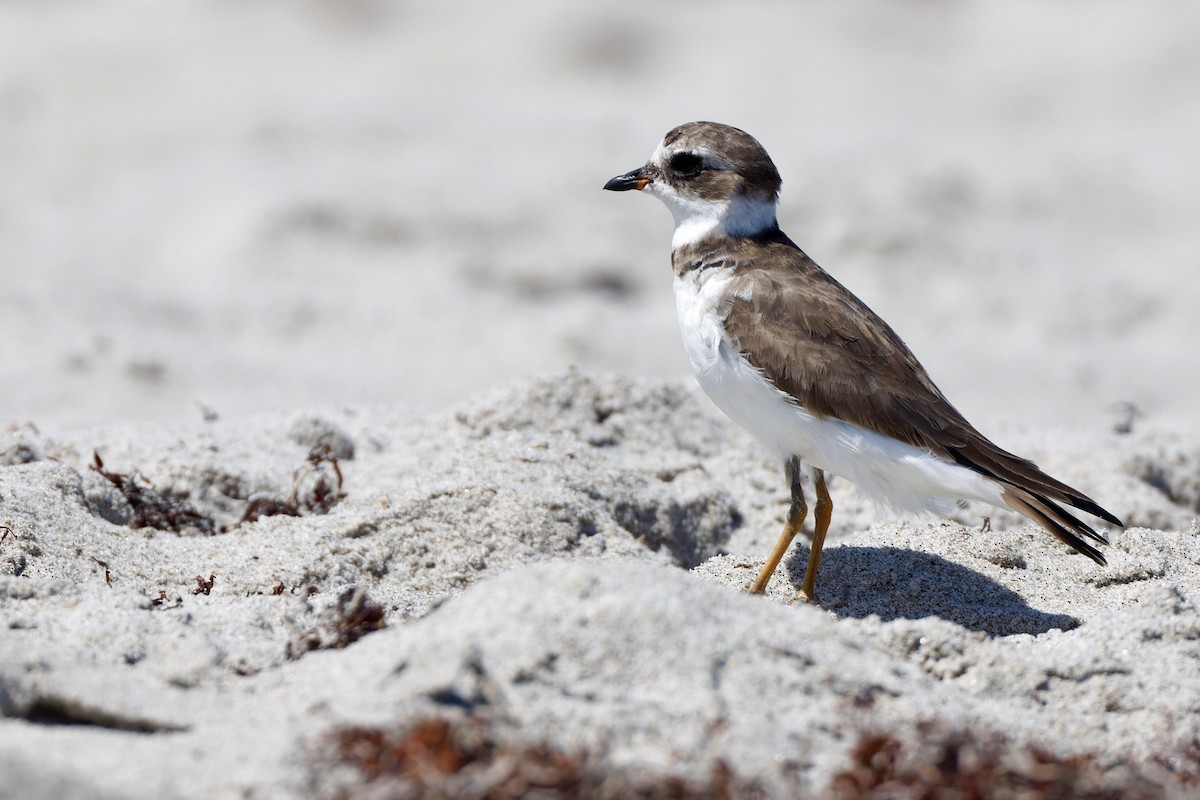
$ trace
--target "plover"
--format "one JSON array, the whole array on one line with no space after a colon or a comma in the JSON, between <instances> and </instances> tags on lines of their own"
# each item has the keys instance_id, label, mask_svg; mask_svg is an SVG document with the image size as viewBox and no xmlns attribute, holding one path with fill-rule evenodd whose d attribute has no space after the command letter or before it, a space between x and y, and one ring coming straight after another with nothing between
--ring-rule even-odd
<instances>
[{"instance_id":1,"label":"plover","mask_svg":"<svg viewBox=\"0 0 1200 800\"><path fill-rule=\"evenodd\" d=\"M604 190L640 190L660 198L675 217L672 256L677 311L687 356L701 387L723 412L753 435L783 466L792 501L777 545L749 590L762 594L809 511L801 479L808 474L816 494L812 547L797 599L814 600L818 566L832 511L825 472L849 479L880 505L899 512L944 512L961 500L978 501L1020 513L1102 566L1106 558L1087 540L1106 545L1106 538L1062 508L1068 505L1123 528L1121 521L1084 494L1042 472L1035 464L1005 451L977 431L942 394L913 354L888 324L814 262L780 230L775 213L782 179L763 146L743 130L711 122L692 122L669 131L645 165L607 181Z\"/></svg>"}]
</instances>

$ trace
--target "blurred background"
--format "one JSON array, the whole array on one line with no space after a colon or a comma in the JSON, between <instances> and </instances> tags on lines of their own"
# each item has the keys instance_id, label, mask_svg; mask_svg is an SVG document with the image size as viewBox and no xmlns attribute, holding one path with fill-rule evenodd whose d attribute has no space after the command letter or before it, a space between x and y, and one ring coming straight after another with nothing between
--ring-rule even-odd
<instances>
[{"instance_id":1,"label":"blurred background","mask_svg":"<svg viewBox=\"0 0 1200 800\"><path fill-rule=\"evenodd\" d=\"M1170 2L641 2L384 2L380 0L44 0L0 0L0 421L52 430L139 420L176 421L324 404L391 403L418 409L440 408L507 380L568 368L690 380L676 328L669 264L670 216L651 198L601 192L605 179L643 163L665 131L684 120L711 119L747 129L768 148L785 178L780 224L807 252L894 325L958 407L982 426L1107 428L1127 401L1166 425L1192 421L1200 382L1200 6Z\"/></svg>"}]
</instances>

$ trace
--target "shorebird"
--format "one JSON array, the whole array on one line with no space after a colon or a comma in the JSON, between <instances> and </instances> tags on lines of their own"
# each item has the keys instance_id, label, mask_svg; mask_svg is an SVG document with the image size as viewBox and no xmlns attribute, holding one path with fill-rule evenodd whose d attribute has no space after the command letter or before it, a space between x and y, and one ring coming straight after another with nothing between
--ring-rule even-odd
<instances>
[{"instance_id":1,"label":"shorebird","mask_svg":"<svg viewBox=\"0 0 1200 800\"><path fill-rule=\"evenodd\" d=\"M711 122L691 122L669 131L646 164L609 180L602 188L614 191L636 190L657 196L674 216L672 260L677 311L687 357L702 389L723 412L748 431L783 465L791 501L782 535L749 591L762 594L808 514L802 479L807 473L816 493L812 546L797 599L814 601L817 572L832 513L825 472L848 478L879 504L900 512L944 512L961 499L1015 510L1102 566L1107 561L1089 541L1108 545L1107 538L1062 508L1065 504L1123 528L1122 521L1082 493L1042 472L1034 463L1003 450L977 431L941 393L909 348L885 321L822 269L779 229L776 212L782 178L758 140L738 128Z\"/></svg>"}]
</instances>

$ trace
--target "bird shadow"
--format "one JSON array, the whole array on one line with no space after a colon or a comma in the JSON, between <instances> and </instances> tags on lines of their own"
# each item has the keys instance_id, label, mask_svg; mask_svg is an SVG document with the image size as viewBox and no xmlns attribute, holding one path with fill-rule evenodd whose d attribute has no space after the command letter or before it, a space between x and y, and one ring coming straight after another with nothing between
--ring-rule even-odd
<instances>
[{"instance_id":1,"label":"bird shadow","mask_svg":"<svg viewBox=\"0 0 1200 800\"><path fill-rule=\"evenodd\" d=\"M1069 630L1079 627L1079 620L1068 615L1048 613L1029 607L1017 593L979 573L935 555L894 547L839 546L825 550L822 556L817 590L817 604L841 617L862 618L875 614L884 621L936 617L991 636L1044 633L1052 629ZM802 546L796 548L786 563L791 580L798 588L804 571L809 549Z\"/></svg>"}]
</instances>

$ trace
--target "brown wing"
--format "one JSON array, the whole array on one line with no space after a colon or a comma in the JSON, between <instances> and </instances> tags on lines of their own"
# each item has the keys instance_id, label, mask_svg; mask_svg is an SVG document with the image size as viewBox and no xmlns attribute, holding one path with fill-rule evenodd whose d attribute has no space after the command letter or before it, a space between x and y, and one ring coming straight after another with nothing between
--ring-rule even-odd
<instances>
[{"instance_id":1,"label":"brown wing","mask_svg":"<svg viewBox=\"0 0 1200 800\"><path fill-rule=\"evenodd\" d=\"M753 259L746 241L742 252L722 253L723 265L735 267L733 298L724 326L741 352L774 383L816 415L837 418L892 437L958 463L1046 501L1058 500L1119 525L1120 521L1083 494L1043 473L1034 463L1004 451L978 432L946 399L899 336L867 306L824 271L780 232L753 243ZM1081 522L1082 534L1105 541ZM699 264L705 262L703 253L693 253Z\"/></svg>"}]
</instances>

